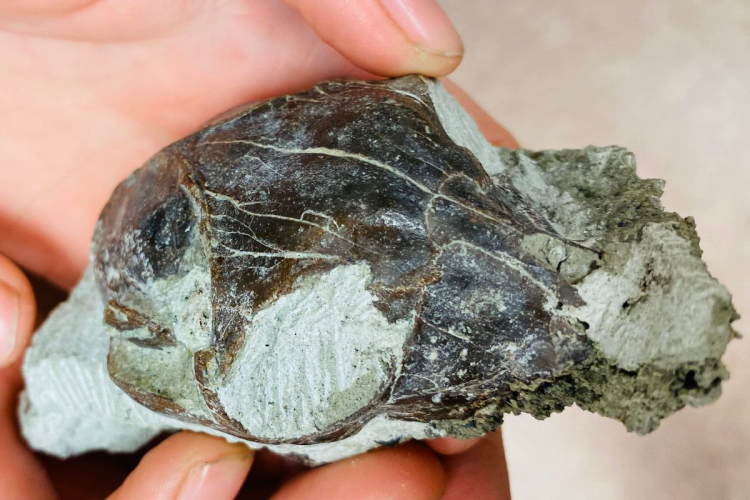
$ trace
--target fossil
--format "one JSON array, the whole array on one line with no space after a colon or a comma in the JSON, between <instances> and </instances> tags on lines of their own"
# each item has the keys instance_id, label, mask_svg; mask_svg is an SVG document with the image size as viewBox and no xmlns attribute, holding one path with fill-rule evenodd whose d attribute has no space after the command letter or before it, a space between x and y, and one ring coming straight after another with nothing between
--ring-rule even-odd
<instances>
[{"instance_id":1,"label":"fossil","mask_svg":"<svg viewBox=\"0 0 750 500\"><path fill-rule=\"evenodd\" d=\"M308 91L246 106L161 151L117 188L99 219L91 249L92 263L69 300L58 308L36 334L23 366L27 387L19 410L24 435L34 448L63 457L93 449L133 450L164 430L195 429L321 463L411 438L481 435L498 427L505 413L526 412L541 418L572 404L620 420L631 430L647 434L661 419L688 404L699 406L717 398L726 372L720 361L737 317L727 291L707 274L692 221L661 209L662 181L638 179L632 154L618 146L539 152L490 147L464 112L436 81L413 76L379 82L326 82Z\"/></svg>"}]
</instances>

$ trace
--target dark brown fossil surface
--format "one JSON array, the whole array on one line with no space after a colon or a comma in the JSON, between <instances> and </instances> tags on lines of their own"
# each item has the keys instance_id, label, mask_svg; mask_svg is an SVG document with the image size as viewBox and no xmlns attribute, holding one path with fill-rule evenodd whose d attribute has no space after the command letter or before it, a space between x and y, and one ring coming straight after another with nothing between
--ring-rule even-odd
<instances>
[{"instance_id":1,"label":"dark brown fossil surface","mask_svg":"<svg viewBox=\"0 0 750 500\"><path fill-rule=\"evenodd\" d=\"M166 148L119 186L101 215L92 246L92 269L79 288L89 290L71 298L67 309L93 307L98 343L107 347L106 368L115 386L102 389L146 407L138 436L112 439L125 448L137 446L153 428L199 428L323 461L409 437L480 435L498 426L503 413L524 411L540 417L573 404L622 420L632 431L651 432L662 418L687 404L701 405L717 397L725 371L719 360L730 337L735 314L726 291L705 271L692 221L661 210L661 182L636 178L632 154L618 147L542 152L492 149L438 83L418 76L378 82L328 82L302 93L251 105ZM73 315L62 307L41 330L26 361L27 382L56 356L46 333ZM45 411L30 382L22 415L32 446ZM36 445L64 456L95 446L69 443ZM124 420L120 408L96 420Z\"/></svg>"}]
</instances>

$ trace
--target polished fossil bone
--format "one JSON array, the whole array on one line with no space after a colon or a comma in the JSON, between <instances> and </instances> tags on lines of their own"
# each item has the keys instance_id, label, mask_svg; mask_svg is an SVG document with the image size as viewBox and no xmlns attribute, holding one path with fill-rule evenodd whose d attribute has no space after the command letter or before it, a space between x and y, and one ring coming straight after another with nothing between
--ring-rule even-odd
<instances>
[{"instance_id":1,"label":"polished fossil bone","mask_svg":"<svg viewBox=\"0 0 750 500\"><path fill-rule=\"evenodd\" d=\"M326 82L308 91L244 107L161 151L117 188L100 218L92 246L92 264L69 300L54 312L35 337L23 366L27 387L20 410L23 432L32 447L63 457L95 449L134 450L159 432L184 428L204 431L322 463L411 438L481 435L499 426L504 413L526 412L541 418L572 404L623 421L628 429L644 434L655 429L661 419L688 404L699 406L717 398L726 372L720 361L736 318L728 292L709 275L702 260L693 221L661 209L661 181L638 179L632 154L617 146L537 152L490 147L467 115L436 81L414 76L378 82Z\"/></svg>"}]
</instances>

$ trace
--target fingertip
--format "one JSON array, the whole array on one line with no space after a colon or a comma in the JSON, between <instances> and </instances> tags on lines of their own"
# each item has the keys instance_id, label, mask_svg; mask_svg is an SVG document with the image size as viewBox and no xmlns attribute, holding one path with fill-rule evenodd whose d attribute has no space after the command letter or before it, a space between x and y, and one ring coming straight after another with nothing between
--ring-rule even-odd
<instances>
[{"instance_id":1,"label":"fingertip","mask_svg":"<svg viewBox=\"0 0 750 500\"><path fill-rule=\"evenodd\" d=\"M419 443L412 442L392 448L380 448L364 454L320 467L303 473L288 482L270 500L372 500L386 498L390 500L439 500L443 495L446 480L442 465L437 457L426 447Z\"/></svg>"},{"instance_id":2,"label":"fingertip","mask_svg":"<svg viewBox=\"0 0 750 500\"><path fill-rule=\"evenodd\" d=\"M147 453L136 468L128 477L119 489L110 496L108 500L140 500L147 498L154 500L188 500L210 498L217 500L230 500L236 497L252 464L253 452L242 444L231 444L220 438L192 432L181 432L170 437Z\"/></svg>"},{"instance_id":3,"label":"fingertip","mask_svg":"<svg viewBox=\"0 0 750 500\"><path fill-rule=\"evenodd\" d=\"M461 453L467 450L477 444L481 438L461 439L447 437L445 438L437 438L424 441L428 446L441 455L451 455Z\"/></svg>"},{"instance_id":4,"label":"fingertip","mask_svg":"<svg viewBox=\"0 0 750 500\"><path fill-rule=\"evenodd\" d=\"M509 480L503 447L501 431L499 429L479 440L475 445L463 452L443 457L442 462L446 472L447 481L445 494L442 500L462 500L466 498L480 498L484 500L507 500L511 499Z\"/></svg>"},{"instance_id":5,"label":"fingertip","mask_svg":"<svg viewBox=\"0 0 750 500\"><path fill-rule=\"evenodd\" d=\"M409 74L423 74L429 76L444 76L453 71L461 61L463 53L463 45L459 35L446 15L435 0L360 0L356 2L345 0L283 0L300 12L321 39L334 48L353 64L370 73L382 76L399 76Z\"/></svg>"},{"instance_id":6,"label":"fingertip","mask_svg":"<svg viewBox=\"0 0 750 500\"><path fill-rule=\"evenodd\" d=\"M29 281L21 269L6 257L0 255L0 367L8 366L18 360L29 341L34 325L36 307L33 292Z\"/></svg>"}]
</instances>

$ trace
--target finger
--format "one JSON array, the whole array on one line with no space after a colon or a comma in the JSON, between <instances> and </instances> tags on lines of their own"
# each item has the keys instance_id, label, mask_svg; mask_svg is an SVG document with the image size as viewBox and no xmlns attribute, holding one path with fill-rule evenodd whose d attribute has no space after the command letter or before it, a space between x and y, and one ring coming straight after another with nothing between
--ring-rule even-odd
<instances>
[{"instance_id":1,"label":"finger","mask_svg":"<svg viewBox=\"0 0 750 500\"><path fill-rule=\"evenodd\" d=\"M311 468L292 458L274 453L266 449L256 451L252 468L237 498L244 500L256 500L261 499L266 500L285 482L290 478Z\"/></svg>"},{"instance_id":2,"label":"finger","mask_svg":"<svg viewBox=\"0 0 750 500\"><path fill-rule=\"evenodd\" d=\"M0 367L7 366L19 359L30 338L34 323L35 314L35 302L31 286L25 275L15 264L4 256L0 255Z\"/></svg>"},{"instance_id":3,"label":"finger","mask_svg":"<svg viewBox=\"0 0 750 500\"><path fill-rule=\"evenodd\" d=\"M507 470L500 431L499 430L480 440L475 446L462 453L443 457L442 461L445 471L447 480L445 494L442 500L461 500L469 498L475 498L485 500L507 500L511 499Z\"/></svg>"},{"instance_id":4,"label":"finger","mask_svg":"<svg viewBox=\"0 0 750 500\"><path fill-rule=\"evenodd\" d=\"M29 340L33 327L35 315L35 303L31 285L22 271L6 257L0 255L0 448L4 456L2 470L0 477L0 490L5 498L24 500L54 498L55 494L41 464L35 460L18 433L15 417L18 393L22 384L20 374L20 357Z\"/></svg>"},{"instance_id":5,"label":"finger","mask_svg":"<svg viewBox=\"0 0 750 500\"><path fill-rule=\"evenodd\" d=\"M446 438L437 438L424 441L426 444L435 451L443 455L449 455L461 453L467 450L478 443L481 438L466 439Z\"/></svg>"},{"instance_id":6,"label":"finger","mask_svg":"<svg viewBox=\"0 0 750 500\"><path fill-rule=\"evenodd\" d=\"M93 0L4 0L0 5L0 14L16 14L20 15L39 14L44 14L48 15L55 14L62 14L76 10L91 4Z\"/></svg>"},{"instance_id":7,"label":"finger","mask_svg":"<svg viewBox=\"0 0 750 500\"><path fill-rule=\"evenodd\" d=\"M479 129L490 143L496 146L500 146L512 148L518 148L519 144L509 131L499 124L457 85L450 80L451 79L440 79L445 87L474 119Z\"/></svg>"},{"instance_id":8,"label":"finger","mask_svg":"<svg viewBox=\"0 0 750 500\"><path fill-rule=\"evenodd\" d=\"M21 384L20 370L17 365L6 368L0 368L0 448L2 455L0 470L0 498L23 500L43 500L56 498L55 494L43 468L28 449L18 433L15 417L16 413L17 397Z\"/></svg>"},{"instance_id":9,"label":"finger","mask_svg":"<svg viewBox=\"0 0 750 500\"><path fill-rule=\"evenodd\" d=\"M282 487L270 500L374 500L378 499L401 500L438 500L443 496L445 476L438 458L421 444L413 442L392 448L381 448L368 453L334 463L300 474Z\"/></svg>"},{"instance_id":10,"label":"finger","mask_svg":"<svg viewBox=\"0 0 750 500\"><path fill-rule=\"evenodd\" d=\"M220 438L189 432L182 432L168 438L146 454L136 468L128 477L119 489L110 496L108 500L193 500L209 498L216 500L230 500L235 498L251 466L253 454L246 446L239 444L230 444Z\"/></svg>"},{"instance_id":11,"label":"finger","mask_svg":"<svg viewBox=\"0 0 750 500\"><path fill-rule=\"evenodd\" d=\"M355 65L369 72L384 76L396 76L415 73L431 76L443 76L453 71L460 62L463 54L463 47L460 37L446 15L435 0L283 0L300 12L322 40L329 44Z\"/></svg>"}]
</instances>

